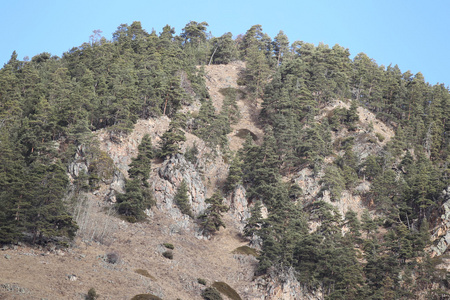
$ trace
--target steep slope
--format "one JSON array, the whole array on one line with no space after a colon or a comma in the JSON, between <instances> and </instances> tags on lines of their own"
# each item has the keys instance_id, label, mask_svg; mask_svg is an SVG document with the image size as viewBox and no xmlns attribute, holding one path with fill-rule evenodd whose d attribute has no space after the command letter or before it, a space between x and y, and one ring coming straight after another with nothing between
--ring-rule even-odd
<instances>
[{"instance_id":1,"label":"steep slope","mask_svg":"<svg viewBox=\"0 0 450 300\"><path fill-rule=\"evenodd\" d=\"M122 192L130 161L138 154L137 148L144 134L149 133L155 146L158 142L169 126L170 118L164 117L139 120L130 134L112 142L107 130L99 130L96 134L101 150L108 154L117 169L110 181L101 183L99 190L83 195L84 199L74 211L80 229L72 247L67 249L45 248L31 248L24 245L3 248L0 259L0 299L83 299L89 288L95 288L101 299L129 299L137 294L150 293L164 299L202 299L201 292L205 287L197 279L205 279L208 286L217 281L225 282L237 291L242 299L256 300L295 299L323 299L320 289L312 293L305 291L291 270L282 273L271 268L265 276L255 277L254 273L258 263L256 258L250 255L234 254L235 249L249 243L241 234L244 221L249 217L248 207L244 187L239 187L233 198L227 198L226 202L231 208L224 218L227 227L209 239L204 238L195 222L180 212L173 200L177 188L183 179L188 183L190 201L196 215L206 207L205 200L225 181L229 166L221 155L212 155L213 151L197 136L186 131L186 142L181 146L183 153L195 145L200 150L195 163L188 162L181 154L165 161L153 160L150 180L155 194L156 206L147 212L149 217L147 222L130 224L115 216L112 207L117 192ZM331 201L328 190L319 195L322 186L323 170L315 174L308 167L286 176L285 182L295 182L304 192L302 201L306 203L323 200L337 207L342 216L349 208L359 213L365 208L360 195L370 190L370 181L363 180L353 191L344 190L339 201ZM360 120L352 133L343 128L332 133L332 142L351 136L357 141L353 148L360 158L379 152L394 135L393 131L365 108L359 107L357 111ZM246 89L237 85L238 74L246 67L241 61L230 64L206 66L206 83L216 110L220 111L224 97L219 90L229 87ZM240 132L252 132L260 143L263 137L263 132L257 121L262 101L243 98L237 101L241 117L233 127L233 132L228 135L231 150L239 150L244 140ZM337 100L327 106L317 118L320 122L335 108L349 108L351 104ZM71 174L88 167L81 148L79 156L70 169ZM444 225L435 236L444 238L439 254L445 251L448 245L447 237L448 225ZM163 256L168 242L174 246L172 260ZM183 108L185 112L197 112L200 105L190 105ZM332 163L340 153L335 153L324 159L324 163ZM377 139L377 135L382 135L384 140Z\"/></svg>"},{"instance_id":2,"label":"steep slope","mask_svg":"<svg viewBox=\"0 0 450 300\"><path fill-rule=\"evenodd\" d=\"M231 87L245 92L245 87L239 86L237 83L240 75L245 67L245 63L238 61L225 65L210 65L205 67L206 77L206 85L216 111L220 111L223 103L224 97L220 90ZM261 141L263 136L263 131L258 125L258 117L261 110L261 99L252 100L245 97L240 97L237 102L240 114L240 119L236 124L232 124L233 131L228 135L230 149L234 151L238 150L242 145L246 133L253 133L256 137L258 141Z\"/></svg>"},{"instance_id":3,"label":"steep slope","mask_svg":"<svg viewBox=\"0 0 450 300\"><path fill-rule=\"evenodd\" d=\"M114 194L122 191L131 158L137 155L137 148L143 135L149 133L154 144L158 143L161 136L168 127L170 120L165 116L155 119L139 120L130 134L113 142L105 129L96 133L101 149L111 157L118 172L110 182L102 183L98 191L84 195L84 200L75 210L80 229L72 247L65 249L32 248L22 245L3 249L0 264L0 298L5 299L83 299L88 290L93 287L102 299L129 299L136 294L151 293L164 299L201 299L200 293L205 287L197 282L198 278L205 279L208 286L216 281L223 281L235 289L243 299L260 299L262 295L256 286L252 287L251 283L257 262L253 256L231 253L248 242L241 238L239 223L233 218L237 215L243 215L247 203L229 202L233 207L224 218L227 228L221 230L209 240L202 239L194 222L180 213L171 201L182 178L189 178L191 199L197 197L200 205L197 214L204 205L205 197L210 196L218 184L226 178L227 166L220 157L211 158L211 150L197 137L186 132L187 140L183 147L183 151L195 144L201 149L195 166L180 157L177 161L153 162L152 178L157 206L148 211L149 222L129 224L114 216L111 201L115 200ZM215 71L208 76L210 91L216 98L215 105L220 104L221 95L217 92L223 85L213 85L224 80L224 76L232 76L227 84L236 87L236 81L243 63L229 66L214 66ZM244 120L233 126L239 129L244 128L261 135L262 131L253 124L255 114L245 101L241 100L239 106ZM88 163L81 148L77 160L71 167L72 173L86 168ZM174 244L173 260L162 257L166 249L164 243ZM147 270L151 278L136 274L137 269ZM236 145L242 143L241 139L230 134L230 139L237 139ZM180 162L186 169L178 173ZM201 178L196 170L201 170Z\"/></svg>"}]
</instances>

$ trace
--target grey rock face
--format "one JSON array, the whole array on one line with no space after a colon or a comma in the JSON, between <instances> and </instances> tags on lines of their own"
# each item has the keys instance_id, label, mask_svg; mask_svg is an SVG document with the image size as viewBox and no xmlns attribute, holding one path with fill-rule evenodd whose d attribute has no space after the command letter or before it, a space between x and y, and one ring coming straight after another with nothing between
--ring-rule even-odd
<instances>
[{"instance_id":1,"label":"grey rock face","mask_svg":"<svg viewBox=\"0 0 450 300\"><path fill-rule=\"evenodd\" d=\"M68 169L69 174L71 178L75 178L79 176L81 172L85 171L86 175L88 172L88 168L89 164L85 156L84 149L83 145L79 145L76 152L73 162L69 164Z\"/></svg>"},{"instance_id":2,"label":"grey rock face","mask_svg":"<svg viewBox=\"0 0 450 300\"><path fill-rule=\"evenodd\" d=\"M445 253L450 245L450 186L445 190L443 191L443 195L446 200L443 205L443 213L441 216L441 221L439 226L435 229L433 234L432 239L436 241L435 245L430 248L431 252L431 256L439 256Z\"/></svg>"},{"instance_id":3,"label":"grey rock face","mask_svg":"<svg viewBox=\"0 0 450 300\"><path fill-rule=\"evenodd\" d=\"M108 193L106 195L106 201L109 201L115 203L116 201L116 195L119 193L124 193L125 191L125 178L123 174L118 170L115 170L110 184Z\"/></svg>"},{"instance_id":4,"label":"grey rock face","mask_svg":"<svg viewBox=\"0 0 450 300\"><path fill-rule=\"evenodd\" d=\"M239 229L242 233L247 220L251 215L249 210L248 203L246 196L246 190L242 185L238 185L230 197L227 197L224 202L230 208L228 212L237 223Z\"/></svg>"},{"instance_id":5,"label":"grey rock face","mask_svg":"<svg viewBox=\"0 0 450 300\"><path fill-rule=\"evenodd\" d=\"M252 282L250 295L249 299L254 300L276 300L274 299L293 300L301 299L316 300L323 299L323 293L320 291L313 291L313 292L305 290L298 280L296 278L294 271L291 269L280 271L274 269L270 269L267 275L258 278Z\"/></svg>"},{"instance_id":6,"label":"grey rock face","mask_svg":"<svg viewBox=\"0 0 450 300\"><path fill-rule=\"evenodd\" d=\"M190 218L181 213L173 200L178 188L184 179L189 190L188 191L189 202L192 208L194 215L197 215L207 208L205 203L206 189L199 174L192 164L185 159L183 155L178 154L163 163L151 180L153 183L154 193L157 208L161 210L166 211L176 220L187 220ZM183 227L180 223L179 225Z\"/></svg>"}]
</instances>

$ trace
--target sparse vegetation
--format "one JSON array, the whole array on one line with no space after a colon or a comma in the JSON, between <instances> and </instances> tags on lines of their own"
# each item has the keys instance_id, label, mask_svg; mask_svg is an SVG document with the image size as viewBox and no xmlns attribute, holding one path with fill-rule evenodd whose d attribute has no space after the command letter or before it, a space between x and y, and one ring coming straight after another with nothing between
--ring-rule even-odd
<instances>
[{"instance_id":1,"label":"sparse vegetation","mask_svg":"<svg viewBox=\"0 0 450 300\"><path fill-rule=\"evenodd\" d=\"M166 25L160 34L146 32L138 22L121 25L110 40L98 39L74 48L58 57L45 52L25 61L18 60L15 52L0 71L0 244L28 243L41 246L52 244L68 246L77 233L88 248L93 240L104 244L116 224L110 210L99 223L101 209L92 206L120 175L111 155L96 145L96 133L107 136L100 143L122 143L138 120L161 117L171 120L167 132L151 132L161 137L158 157L163 159L181 153L189 132L198 135L213 151L221 149L225 164L231 156L227 147L232 124L240 119L236 101L240 96L240 89L226 88L219 91L224 97L220 113L205 86L205 67L197 68L208 63L226 63L236 59L243 59L240 82L249 93L246 109L255 109L237 128L236 137L248 137L232 164L228 180L210 181L214 188L223 187L228 196L239 185L244 186L249 203L255 203L245 227L245 236L259 235L262 245L259 254L241 246L232 252L258 256L258 275L272 269L294 269L301 284L310 288L321 287L325 299L405 299L442 291L442 299L449 289L448 280L424 254L430 243L430 228L438 228L445 198L441 192L449 187L450 129L450 92L444 84L430 85L421 73L401 72L398 66L380 66L363 52L350 59L350 51L342 46L314 45L299 41L291 43L281 31L273 41L257 24L234 41L231 32L219 38L208 37L206 22L199 23L191 21L178 37L172 27ZM136 158L132 158L123 194L116 194L115 211L130 222L146 220L145 210L154 203L149 182L153 152L150 135L144 135ZM360 223L356 212L347 211L343 219L335 204L319 200L306 189L303 193L286 179L302 181L302 170L321 177L322 191L330 191L331 200L339 201L345 189L351 193L358 186L363 199L375 211L362 213ZM226 225L221 216L227 210L218 191L206 201L209 205L198 219L205 235L211 235ZM231 299L241 299L226 283L216 283L202 293L205 299L222 299L217 289ZM135 241L147 224L123 224L133 235L117 241L137 248ZM115 252L99 256L105 269L115 269L113 265L121 261ZM183 214L193 216L184 190L175 201ZM193 99L202 106L188 127L185 113ZM203 166L196 158L199 150L194 146L185 152L188 160ZM173 260L173 247L163 245L162 256ZM134 299L160 299L150 294L140 294ZM66 207L68 195L72 200L73 212ZM140 269L135 272L150 278L147 271ZM360 120L361 111L371 112ZM261 204L267 217L261 218ZM256 133L265 139L256 142ZM202 161L208 152L202 149ZM372 214L380 217L373 221Z\"/></svg>"},{"instance_id":2,"label":"sparse vegetation","mask_svg":"<svg viewBox=\"0 0 450 300\"><path fill-rule=\"evenodd\" d=\"M233 254L252 255L250 256L258 257L258 253L257 250L254 249L247 246L241 246L232 251Z\"/></svg>"},{"instance_id":3,"label":"sparse vegetation","mask_svg":"<svg viewBox=\"0 0 450 300\"><path fill-rule=\"evenodd\" d=\"M99 296L94 288L90 288L86 296L85 297L86 300L96 300Z\"/></svg>"},{"instance_id":4,"label":"sparse vegetation","mask_svg":"<svg viewBox=\"0 0 450 300\"><path fill-rule=\"evenodd\" d=\"M136 269L135 272L136 273L149 278L155 281L156 281L156 278L150 274L149 273L147 270L141 269Z\"/></svg>"},{"instance_id":5,"label":"sparse vegetation","mask_svg":"<svg viewBox=\"0 0 450 300\"><path fill-rule=\"evenodd\" d=\"M161 298L156 296L152 294L139 294L137 295L136 295L132 298L130 299L133 300L162 300Z\"/></svg>"},{"instance_id":6,"label":"sparse vegetation","mask_svg":"<svg viewBox=\"0 0 450 300\"><path fill-rule=\"evenodd\" d=\"M212 286L213 287L219 291L221 293L225 295L229 298L233 300L242 300L242 299L236 291L226 283L224 282L214 282Z\"/></svg>"},{"instance_id":7,"label":"sparse vegetation","mask_svg":"<svg viewBox=\"0 0 450 300\"><path fill-rule=\"evenodd\" d=\"M213 287L209 287L202 291L202 297L206 300L223 300L223 298L220 294L218 290Z\"/></svg>"},{"instance_id":8,"label":"sparse vegetation","mask_svg":"<svg viewBox=\"0 0 450 300\"><path fill-rule=\"evenodd\" d=\"M206 285L207 283L205 279L199 278L198 277L197 281L199 284Z\"/></svg>"},{"instance_id":9,"label":"sparse vegetation","mask_svg":"<svg viewBox=\"0 0 450 300\"><path fill-rule=\"evenodd\" d=\"M170 243L165 243L162 245L168 249L174 250L172 249L174 249L174 245Z\"/></svg>"},{"instance_id":10,"label":"sparse vegetation","mask_svg":"<svg viewBox=\"0 0 450 300\"><path fill-rule=\"evenodd\" d=\"M162 255L166 258L170 259L171 261L173 258L173 252L169 250L162 253Z\"/></svg>"},{"instance_id":11,"label":"sparse vegetation","mask_svg":"<svg viewBox=\"0 0 450 300\"><path fill-rule=\"evenodd\" d=\"M191 147L187 148L184 155L185 155L186 160L190 162L195 165L196 165L197 161L198 161L198 157L199 153L198 146L194 143L195 144Z\"/></svg>"},{"instance_id":12,"label":"sparse vegetation","mask_svg":"<svg viewBox=\"0 0 450 300\"><path fill-rule=\"evenodd\" d=\"M119 255L115 252L111 252L106 255L106 261L111 264L115 264L119 262Z\"/></svg>"},{"instance_id":13,"label":"sparse vegetation","mask_svg":"<svg viewBox=\"0 0 450 300\"><path fill-rule=\"evenodd\" d=\"M375 134L379 141L379 142L383 142L385 140L385 136L378 132L375 133Z\"/></svg>"}]
</instances>

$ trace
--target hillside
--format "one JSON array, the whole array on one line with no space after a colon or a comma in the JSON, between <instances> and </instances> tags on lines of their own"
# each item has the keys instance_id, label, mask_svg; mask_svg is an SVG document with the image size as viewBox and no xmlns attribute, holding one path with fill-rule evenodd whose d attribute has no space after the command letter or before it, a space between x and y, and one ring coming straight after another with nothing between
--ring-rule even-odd
<instances>
[{"instance_id":1,"label":"hillside","mask_svg":"<svg viewBox=\"0 0 450 300\"><path fill-rule=\"evenodd\" d=\"M16 246L3 248L0 272L1 284L0 294L3 299L82 299L91 287L95 288L101 299L130 299L134 294L151 293L165 299L201 299L200 293L204 286L198 283L197 278L205 279L208 285L218 281L224 281L237 290L243 299L257 299L262 292L251 284L257 261L252 255L233 254L234 249L249 244L242 236L238 222L234 217L235 210L225 217L227 228L221 230L209 241L196 235L195 225L188 221L186 226L177 227L174 220L167 211L154 208L149 212L150 217L147 222L131 224L123 221L115 216L110 203L104 201L114 184L104 185L96 192L87 194L77 220L82 228L70 249L59 249L43 247L34 248L21 244ZM104 131L98 132L97 136L100 142L100 148L107 152L118 169L126 175L132 157L137 156L137 147L144 134L149 133L153 141L158 142L162 133L168 128L168 118L163 117L155 119L139 120L133 131L118 143L111 142ZM208 79L220 82L232 75L230 84L235 86L237 76L243 64L239 64L240 68L231 70L225 65L214 65L215 75L210 74ZM226 178L226 170L217 170L217 161L210 162L200 153L198 158L204 160L205 167L208 171L203 183L210 190L214 190L216 186L211 186L211 180L217 172L220 177ZM161 255L166 249L164 243L174 244L174 257L171 261ZM235 125L240 128L258 130L253 123L244 117L245 120ZM201 143L199 139L192 135L187 135L186 148L194 142ZM136 273L138 269L147 270L153 278L148 278ZM243 101L240 105L242 115L247 116L249 109ZM108 263L108 254L115 254L118 258L117 263ZM161 164L153 163L153 176L157 176ZM223 88L210 83L210 90ZM243 144L241 137L236 143ZM230 139L236 138L230 133Z\"/></svg>"},{"instance_id":2,"label":"hillside","mask_svg":"<svg viewBox=\"0 0 450 300\"><path fill-rule=\"evenodd\" d=\"M397 66L379 66L362 52L350 60L349 50L339 45L315 45L299 41L291 43L282 31L272 40L257 24L234 40L231 33L215 38L206 32L208 24L191 21L178 36L168 24L160 33L144 31L139 21L121 25L110 40L99 38L68 51L60 58L44 52L27 61L19 61L15 53L0 71L0 245L0 297L8 299L90 299L94 288L100 299L130 299L134 296L156 299L385 299L444 299L449 296L450 150L450 91L443 85L430 86L420 73L401 72Z\"/></svg>"}]
</instances>

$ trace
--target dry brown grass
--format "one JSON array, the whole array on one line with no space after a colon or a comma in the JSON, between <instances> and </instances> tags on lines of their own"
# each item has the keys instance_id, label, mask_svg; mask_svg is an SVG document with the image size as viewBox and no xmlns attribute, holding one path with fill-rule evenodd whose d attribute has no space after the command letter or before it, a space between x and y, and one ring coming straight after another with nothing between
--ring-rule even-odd
<instances>
[{"instance_id":1,"label":"dry brown grass","mask_svg":"<svg viewBox=\"0 0 450 300\"><path fill-rule=\"evenodd\" d=\"M195 234L195 228L192 223L189 228L173 233L174 219L154 209L148 222L131 224L116 218L108 206L104 207L103 198L107 191L101 189L97 197L90 194L82 205L75 207L75 215L81 229L72 247L64 250L41 248L33 248L23 245L2 251L0 258L0 299L83 299L89 289L94 287L100 299L131 299L134 295L151 294L164 299L202 299L201 294L204 286L197 282L199 277L209 282L227 282L246 300L250 286L258 260L252 256L235 255L231 251L247 244L241 238L233 220L228 216L223 217L228 228L220 230L211 240L198 239ZM151 133L153 143L157 143L161 134L166 130L169 122L167 118L163 117L159 119L140 120L132 133L119 144L112 143L104 131L97 132L102 150L108 152L115 164L125 175L132 157L137 154L137 146L144 133ZM236 80L239 72L245 66L241 63L224 66L211 66L206 69L211 79L207 80L215 105L221 107L220 89L228 86L237 87ZM260 108L259 102L252 103L241 99L238 104L241 110L241 121L232 128L236 130L244 128L253 132L258 138L262 138L262 130L256 126L254 120ZM174 259L170 260L163 257L161 248L164 243L176 244ZM231 149L238 149L244 140L234 136L235 132L231 134ZM120 258L117 263L111 264L106 261L107 253L116 253ZM226 169L224 164L213 174L205 173L205 181L210 177L220 177L218 171ZM76 280L70 281L68 275L75 275ZM153 165L153 172L159 166L156 161ZM217 183L213 182L207 187L214 187ZM213 74L208 72L213 69Z\"/></svg>"},{"instance_id":2,"label":"dry brown grass","mask_svg":"<svg viewBox=\"0 0 450 300\"><path fill-rule=\"evenodd\" d=\"M69 249L52 251L21 246L2 251L0 259L0 284L13 284L17 287L10 291L0 288L0 299L82 299L90 288L94 287L101 299L129 299L135 295L150 293L164 299L201 299L202 285L198 283L198 278L205 278L208 282L225 281L234 287L241 296L252 279L256 259L244 261L235 259L231 251L245 244L241 239L231 220L225 217L227 228L218 232L211 240L200 240L194 237L192 230L181 232L173 236L168 235L172 220L156 210L152 219L147 223L128 224L115 217L113 225L117 226L117 230L111 235L112 245L107 245L96 242L83 242L80 238L76 239L74 247ZM157 251L162 244L168 242L176 244L176 254L173 260L166 259ZM106 254L115 252L121 257L115 265L105 261ZM68 275L76 275L77 281L70 281ZM4 255L9 255L10 259L6 259ZM19 290L26 291L22 294Z\"/></svg>"}]
</instances>

